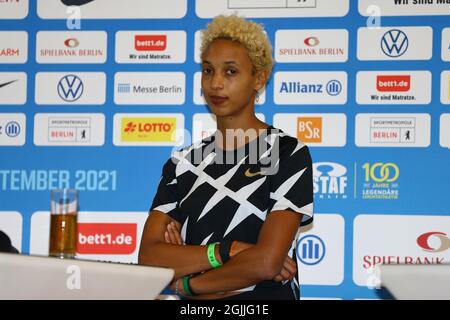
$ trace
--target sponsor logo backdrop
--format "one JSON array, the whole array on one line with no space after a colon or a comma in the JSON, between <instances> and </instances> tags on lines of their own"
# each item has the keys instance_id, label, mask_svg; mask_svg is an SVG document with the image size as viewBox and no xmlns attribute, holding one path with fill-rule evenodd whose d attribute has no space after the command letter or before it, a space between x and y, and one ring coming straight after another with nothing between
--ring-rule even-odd
<instances>
[{"instance_id":1,"label":"sponsor logo backdrop","mask_svg":"<svg viewBox=\"0 0 450 320\"><path fill-rule=\"evenodd\" d=\"M272 79L261 93L256 109L258 117L301 139L310 146L314 162L315 223L299 233L296 250L304 299L371 299L380 297L376 288L376 265L383 262L424 264L449 262L450 206L448 199L450 132L450 3L446 1L426 1L312 0L299 1L211 0L132 0L122 1L96 0L70 8L60 0L0 1L0 228L10 236L14 246L24 253L47 255L48 241L50 190L56 188L77 188L80 192L78 255L84 259L136 263L143 226L165 162L173 150L210 134L215 129L215 118L208 113L200 86L200 31L213 16L235 12L263 23L273 44L276 63Z\"/></svg>"}]
</instances>

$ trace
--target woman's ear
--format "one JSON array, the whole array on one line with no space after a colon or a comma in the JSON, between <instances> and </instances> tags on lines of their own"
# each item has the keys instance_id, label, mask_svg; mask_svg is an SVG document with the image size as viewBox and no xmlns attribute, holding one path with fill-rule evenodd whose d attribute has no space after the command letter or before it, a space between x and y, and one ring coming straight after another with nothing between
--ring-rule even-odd
<instances>
[{"instance_id":1,"label":"woman's ear","mask_svg":"<svg viewBox=\"0 0 450 320\"><path fill-rule=\"evenodd\" d=\"M256 72L256 78L255 85L254 89L257 91L261 90L266 84L266 83L268 79L268 75L267 71L263 70Z\"/></svg>"}]
</instances>

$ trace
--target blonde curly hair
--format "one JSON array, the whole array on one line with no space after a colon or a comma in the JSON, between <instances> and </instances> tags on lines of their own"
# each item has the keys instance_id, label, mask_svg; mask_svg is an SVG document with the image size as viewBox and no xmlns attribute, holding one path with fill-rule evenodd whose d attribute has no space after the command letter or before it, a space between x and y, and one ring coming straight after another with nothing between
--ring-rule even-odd
<instances>
[{"instance_id":1,"label":"blonde curly hair","mask_svg":"<svg viewBox=\"0 0 450 320\"><path fill-rule=\"evenodd\" d=\"M251 61L256 71L266 71L269 79L274 64L272 56L272 46L261 24L233 15L228 16L220 15L215 18L207 25L207 29L201 31L202 33L202 40L200 49L201 57L203 58L211 42L217 39L229 39L238 42L246 48Z\"/></svg>"}]
</instances>

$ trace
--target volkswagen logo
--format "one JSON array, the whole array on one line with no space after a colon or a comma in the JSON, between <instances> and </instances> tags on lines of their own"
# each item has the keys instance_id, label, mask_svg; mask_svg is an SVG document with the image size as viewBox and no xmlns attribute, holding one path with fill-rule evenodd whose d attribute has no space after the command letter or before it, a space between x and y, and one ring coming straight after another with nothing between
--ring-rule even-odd
<instances>
[{"instance_id":1,"label":"volkswagen logo","mask_svg":"<svg viewBox=\"0 0 450 320\"><path fill-rule=\"evenodd\" d=\"M81 97L84 88L82 80L76 75L71 74L67 75L60 80L58 84L57 89L60 98L67 102L73 102L77 100Z\"/></svg>"},{"instance_id":2,"label":"volkswagen logo","mask_svg":"<svg viewBox=\"0 0 450 320\"><path fill-rule=\"evenodd\" d=\"M402 31L397 29L393 29L385 33L382 38L381 42L381 46L383 53L390 57L395 58L402 56L407 50L409 43L407 35Z\"/></svg>"}]
</instances>

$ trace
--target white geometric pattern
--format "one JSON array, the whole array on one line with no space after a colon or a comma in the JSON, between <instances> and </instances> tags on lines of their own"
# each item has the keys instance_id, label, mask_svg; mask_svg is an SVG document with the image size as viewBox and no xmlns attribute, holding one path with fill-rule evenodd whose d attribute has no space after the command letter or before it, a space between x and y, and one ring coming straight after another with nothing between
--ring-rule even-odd
<instances>
[{"instance_id":1,"label":"white geometric pattern","mask_svg":"<svg viewBox=\"0 0 450 320\"><path fill-rule=\"evenodd\" d=\"M190 240L205 246L214 239L224 238L239 226L243 226L242 230L236 233L236 237L242 237L252 243L257 235L252 233L245 235L247 226L241 223L250 225L254 224L261 225L265 221L269 210L274 211L290 209L303 214L303 221L308 220L312 213L313 204L311 198L309 203L299 208L298 204L310 200L302 196L304 191L306 197L310 197L308 181L303 184L298 183L306 171L310 172L308 153L299 153L306 145L282 132L270 132L264 139L267 144L259 145L259 157L257 161L260 165L258 174L247 177L244 173L248 162L253 163L253 146L249 147L250 154L242 154L242 159L232 165L230 169L217 167L224 159L218 156L223 154L215 152L214 143L202 141L180 151L175 152L172 156L173 163L171 172L167 172L171 178L163 183L167 193L162 193L161 201L167 201L154 209L169 213L178 207L182 210L175 214L181 214L180 218L185 217L181 231L182 239L186 242L188 226L200 231ZM202 196L200 188L206 190L208 195L213 192L202 207L198 203L186 202L191 196L198 197ZM273 205L262 210L251 202L261 198L267 203L268 197ZM235 203L225 209L223 205L224 199L231 199ZM295 238L289 250L289 256L293 256L296 243ZM246 291L253 290L256 286L252 286L236 291ZM184 195L181 199L177 197L178 189ZM256 216L258 220L247 220L251 216ZM270 171L265 171L266 166L271 163ZM224 172L221 176L217 177L217 171ZM279 153L287 147L289 152ZM260 149L268 146L268 150ZM268 189L272 191L267 195ZM188 176L182 176L189 172ZM225 215L222 210L226 211Z\"/></svg>"},{"instance_id":2,"label":"white geometric pattern","mask_svg":"<svg viewBox=\"0 0 450 320\"><path fill-rule=\"evenodd\" d=\"M233 199L239 206L224 234L224 237L243 221L252 214L264 221L267 214L267 210L260 210L255 205L248 201L249 196L264 183L267 177L263 176L252 183L245 186L239 190L234 191L226 187L226 185L249 156L245 157L223 175L217 178L213 178L205 172L205 168L215 161L216 153L212 152L196 167L189 161L185 157L190 151L197 148L201 148L204 144L202 143L174 155L179 161L176 172L177 176L189 171L197 176L196 180L189 191L179 204L180 205L194 193L197 188L206 183L215 188L215 192L208 201L198 217L197 222L207 214L222 200L226 197ZM312 204L299 208L290 201L284 197L300 178L306 169L306 167L292 176L287 180L274 192L270 194L270 198L277 201L272 210L284 210L290 207L295 210L304 213L308 213L312 211L308 209ZM276 138L276 134L269 134L265 140L272 146ZM291 155L292 156L306 145L299 142ZM270 148L260 157L267 156L272 148ZM206 238L209 239L211 235Z\"/></svg>"}]
</instances>

